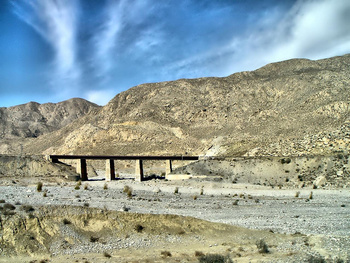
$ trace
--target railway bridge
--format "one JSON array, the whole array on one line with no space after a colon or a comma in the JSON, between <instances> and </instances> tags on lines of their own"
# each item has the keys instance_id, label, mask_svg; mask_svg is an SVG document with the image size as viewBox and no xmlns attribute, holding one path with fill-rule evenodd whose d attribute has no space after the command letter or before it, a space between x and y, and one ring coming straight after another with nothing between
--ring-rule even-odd
<instances>
[{"instance_id":1,"label":"railway bridge","mask_svg":"<svg viewBox=\"0 0 350 263\"><path fill-rule=\"evenodd\" d=\"M49 155L49 159L54 163L58 163L61 160L77 160L77 173L79 173L82 181L87 181L88 179L86 160L106 160L106 180L108 181L115 180L115 169L114 160L135 160L135 175L136 173L135 181L144 181L143 161L148 160L162 160L166 161L166 175L172 172L172 161L176 160L191 161L199 160L199 156L112 156L90 155Z\"/></svg>"}]
</instances>

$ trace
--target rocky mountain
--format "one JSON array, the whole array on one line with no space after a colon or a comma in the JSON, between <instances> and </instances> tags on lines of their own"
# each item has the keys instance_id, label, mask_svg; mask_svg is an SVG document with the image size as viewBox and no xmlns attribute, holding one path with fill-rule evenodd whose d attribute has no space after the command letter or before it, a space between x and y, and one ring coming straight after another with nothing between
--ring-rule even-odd
<instances>
[{"instance_id":1,"label":"rocky mountain","mask_svg":"<svg viewBox=\"0 0 350 263\"><path fill-rule=\"evenodd\" d=\"M58 103L51 103L41 104L34 102L7 108L0 108L0 140L1 144L0 148L0 152L8 153L9 145L16 144L27 138L35 138L41 135L55 131L69 124L75 120L89 113L95 112L101 107L86 100L75 98Z\"/></svg>"},{"instance_id":2,"label":"rocky mountain","mask_svg":"<svg viewBox=\"0 0 350 263\"><path fill-rule=\"evenodd\" d=\"M99 111L94 111L66 126L61 129L26 142L25 147L26 152L98 154L188 154L233 156L252 155L283 155L328 154L349 149L349 140L350 128L347 122L350 116L350 54L343 56L314 61L305 59L295 59L267 65L255 71L237 73L223 78L182 79L174 81L139 85L117 95Z\"/></svg>"}]
</instances>

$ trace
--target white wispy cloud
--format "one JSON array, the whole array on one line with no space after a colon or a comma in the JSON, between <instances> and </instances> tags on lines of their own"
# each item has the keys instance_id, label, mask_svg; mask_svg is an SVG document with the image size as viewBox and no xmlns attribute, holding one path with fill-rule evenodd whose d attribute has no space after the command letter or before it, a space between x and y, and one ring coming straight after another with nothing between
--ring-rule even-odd
<instances>
[{"instance_id":1,"label":"white wispy cloud","mask_svg":"<svg viewBox=\"0 0 350 263\"><path fill-rule=\"evenodd\" d=\"M225 76L236 72L255 69L268 63L280 61L293 58L302 58L317 59L350 53L350 1L346 0L300 0L286 13L282 15L278 9L269 12L259 17L256 24L249 27L247 31L237 35L233 31L231 40L223 45L216 46L206 51L175 62L168 67L170 68L163 70L166 72L172 71L177 73L178 77L188 76L191 77L197 77L206 75L217 76Z\"/></svg>"},{"instance_id":2,"label":"white wispy cloud","mask_svg":"<svg viewBox=\"0 0 350 263\"><path fill-rule=\"evenodd\" d=\"M57 77L62 80L75 81L79 78L80 72L77 63L76 41L77 29L78 5L78 0L20 0L18 1L12 1L15 12L19 18L25 22L40 34L53 48L55 55L55 65Z\"/></svg>"},{"instance_id":3,"label":"white wispy cloud","mask_svg":"<svg viewBox=\"0 0 350 263\"><path fill-rule=\"evenodd\" d=\"M113 63L113 51L116 47L118 42L118 37L121 31L124 24L124 17L125 7L127 2L126 0L116 1L110 0L104 10L105 16L104 14L105 20L100 27L95 31L95 35L93 39L94 43L94 48L96 51L93 55L96 71L98 76L104 78L104 81L107 81L107 77L112 67Z\"/></svg>"},{"instance_id":4,"label":"white wispy cloud","mask_svg":"<svg viewBox=\"0 0 350 263\"><path fill-rule=\"evenodd\" d=\"M244 51L247 56L236 58L250 70L268 63L294 58L300 58L319 59L344 54L350 52L350 2L346 0L321 0L319 1L309 0L307 1L298 1L283 19L274 21L275 26L270 26L260 30L253 31L245 38L241 38L239 45L245 47Z\"/></svg>"},{"instance_id":5,"label":"white wispy cloud","mask_svg":"<svg viewBox=\"0 0 350 263\"><path fill-rule=\"evenodd\" d=\"M148 0L141 1L119 0L109 0L104 8L104 19L101 25L99 25L92 40L95 52L93 54L93 59L92 63L96 74L102 82L102 84L106 84L110 80L113 67L120 62L119 58L125 55L123 53L127 52L127 49L133 46L138 46L131 55L136 55L147 45L151 45L153 40L147 40L147 44L140 40L141 36L145 36L144 32L138 32L137 26L142 22L150 11L150 5ZM140 37L135 37L139 33Z\"/></svg>"}]
</instances>

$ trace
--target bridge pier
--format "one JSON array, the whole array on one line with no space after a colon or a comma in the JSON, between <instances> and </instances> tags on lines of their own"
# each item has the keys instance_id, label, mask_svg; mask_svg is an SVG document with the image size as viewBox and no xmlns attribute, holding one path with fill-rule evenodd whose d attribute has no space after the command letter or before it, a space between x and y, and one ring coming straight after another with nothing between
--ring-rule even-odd
<instances>
[{"instance_id":1,"label":"bridge pier","mask_svg":"<svg viewBox=\"0 0 350 263\"><path fill-rule=\"evenodd\" d=\"M107 159L106 162L106 181L116 180L115 179L115 169L114 160L112 159Z\"/></svg>"},{"instance_id":2,"label":"bridge pier","mask_svg":"<svg viewBox=\"0 0 350 263\"><path fill-rule=\"evenodd\" d=\"M172 166L172 160L166 160L166 175L165 173L166 176L172 172L173 171Z\"/></svg>"},{"instance_id":3,"label":"bridge pier","mask_svg":"<svg viewBox=\"0 0 350 263\"><path fill-rule=\"evenodd\" d=\"M144 180L143 165L143 160L137 159L139 160L136 160L135 177L135 181L136 181L140 182Z\"/></svg>"},{"instance_id":4,"label":"bridge pier","mask_svg":"<svg viewBox=\"0 0 350 263\"><path fill-rule=\"evenodd\" d=\"M77 164L76 171L79 175L80 174L82 182L83 181L87 181L88 179L87 172L86 159L77 159Z\"/></svg>"}]
</instances>

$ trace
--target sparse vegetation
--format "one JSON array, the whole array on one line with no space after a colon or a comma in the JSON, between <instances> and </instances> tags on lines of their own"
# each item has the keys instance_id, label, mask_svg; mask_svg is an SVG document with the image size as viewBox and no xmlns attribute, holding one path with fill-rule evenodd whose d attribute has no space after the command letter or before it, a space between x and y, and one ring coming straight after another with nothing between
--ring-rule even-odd
<instances>
[{"instance_id":1,"label":"sparse vegetation","mask_svg":"<svg viewBox=\"0 0 350 263\"><path fill-rule=\"evenodd\" d=\"M37 192L41 192L42 191L43 183L42 182L38 182L37 185Z\"/></svg>"},{"instance_id":2,"label":"sparse vegetation","mask_svg":"<svg viewBox=\"0 0 350 263\"><path fill-rule=\"evenodd\" d=\"M30 205L22 205L20 209L26 212L32 212L36 210Z\"/></svg>"},{"instance_id":3,"label":"sparse vegetation","mask_svg":"<svg viewBox=\"0 0 350 263\"><path fill-rule=\"evenodd\" d=\"M232 261L228 255L226 256L225 256L218 254L209 254L199 257L199 262L202 263L232 263Z\"/></svg>"},{"instance_id":4,"label":"sparse vegetation","mask_svg":"<svg viewBox=\"0 0 350 263\"><path fill-rule=\"evenodd\" d=\"M202 252L200 251L199 251L195 251L195 257L202 257L206 255Z\"/></svg>"},{"instance_id":5,"label":"sparse vegetation","mask_svg":"<svg viewBox=\"0 0 350 263\"><path fill-rule=\"evenodd\" d=\"M84 184L84 190L88 190L88 184Z\"/></svg>"},{"instance_id":6,"label":"sparse vegetation","mask_svg":"<svg viewBox=\"0 0 350 263\"><path fill-rule=\"evenodd\" d=\"M295 193L295 197L298 198L300 194L300 191L298 191Z\"/></svg>"},{"instance_id":7,"label":"sparse vegetation","mask_svg":"<svg viewBox=\"0 0 350 263\"><path fill-rule=\"evenodd\" d=\"M197 200L197 196L195 194L193 197L193 200Z\"/></svg>"},{"instance_id":8,"label":"sparse vegetation","mask_svg":"<svg viewBox=\"0 0 350 263\"><path fill-rule=\"evenodd\" d=\"M178 194L179 192L179 188L177 186L174 191L174 194Z\"/></svg>"},{"instance_id":9,"label":"sparse vegetation","mask_svg":"<svg viewBox=\"0 0 350 263\"><path fill-rule=\"evenodd\" d=\"M11 216L16 214L16 212L12 210L3 209L2 214L6 216Z\"/></svg>"},{"instance_id":10,"label":"sparse vegetation","mask_svg":"<svg viewBox=\"0 0 350 263\"><path fill-rule=\"evenodd\" d=\"M268 253L269 253L269 251L268 247L266 243L263 239L261 239L256 242L257 249L258 247L258 252L263 254Z\"/></svg>"},{"instance_id":11,"label":"sparse vegetation","mask_svg":"<svg viewBox=\"0 0 350 263\"><path fill-rule=\"evenodd\" d=\"M90 242L94 243L99 241L99 238L98 237L90 236Z\"/></svg>"},{"instance_id":12,"label":"sparse vegetation","mask_svg":"<svg viewBox=\"0 0 350 263\"><path fill-rule=\"evenodd\" d=\"M138 224L137 224L134 229L135 229L136 232L141 233L144 229L144 227L142 225Z\"/></svg>"},{"instance_id":13,"label":"sparse vegetation","mask_svg":"<svg viewBox=\"0 0 350 263\"><path fill-rule=\"evenodd\" d=\"M121 211L127 212L131 209L129 208L125 206L124 205L121 209Z\"/></svg>"},{"instance_id":14,"label":"sparse vegetation","mask_svg":"<svg viewBox=\"0 0 350 263\"><path fill-rule=\"evenodd\" d=\"M81 185L81 183L79 180L78 183L76 185L74 189L77 190L79 190Z\"/></svg>"},{"instance_id":15,"label":"sparse vegetation","mask_svg":"<svg viewBox=\"0 0 350 263\"><path fill-rule=\"evenodd\" d=\"M84 207L89 207L91 205L88 203L84 203Z\"/></svg>"},{"instance_id":16,"label":"sparse vegetation","mask_svg":"<svg viewBox=\"0 0 350 263\"><path fill-rule=\"evenodd\" d=\"M105 183L103 189L106 190L108 189L108 185L109 184Z\"/></svg>"},{"instance_id":17,"label":"sparse vegetation","mask_svg":"<svg viewBox=\"0 0 350 263\"><path fill-rule=\"evenodd\" d=\"M168 251L161 251L161 255L165 258L167 257L171 257L173 255Z\"/></svg>"},{"instance_id":18,"label":"sparse vegetation","mask_svg":"<svg viewBox=\"0 0 350 263\"><path fill-rule=\"evenodd\" d=\"M63 218L63 223L64 225L68 225L71 224L71 221L65 218L64 220Z\"/></svg>"},{"instance_id":19,"label":"sparse vegetation","mask_svg":"<svg viewBox=\"0 0 350 263\"><path fill-rule=\"evenodd\" d=\"M103 256L107 258L111 258L112 257L108 252L104 252L103 255Z\"/></svg>"},{"instance_id":20,"label":"sparse vegetation","mask_svg":"<svg viewBox=\"0 0 350 263\"><path fill-rule=\"evenodd\" d=\"M14 210L17 208L13 205L8 203L5 203L3 207L4 209L9 210Z\"/></svg>"},{"instance_id":21,"label":"sparse vegetation","mask_svg":"<svg viewBox=\"0 0 350 263\"><path fill-rule=\"evenodd\" d=\"M308 263L326 263L327 261L320 255L310 255L307 260Z\"/></svg>"},{"instance_id":22,"label":"sparse vegetation","mask_svg":"<svg viewBox=\"0 0 350 263\"><path fill-rule=\"evenodd\" d=\"M130 186L126 185L125 185L123 189L123 192L126 193L129 198L133 197L132 196L133 190Z\"/></svg>"},{"instance_id":23,"label":"sparse vegetation","mask_svg":"<svg viewBox=\"0 0 350 263\"><path fill-rule=\"evenodd\" d=\"M311 191L309 195L308 199L311 199L309 200L313 199L313 192Z\"/></svg>"},{"instance_id":24,"label":"sparse vegetation","mask_svg":"<svg viewBox=\"0 0 350 263\"><path fill-rule=\"evenodd\" d=\"M5 201L6 200L2 199L1 198L0 203L5 203Z\"/></svg>"},{"instance_id":25,"label":"sparse vegetation","mask_svg":"<svg viewBox=\"0 0 350 263\"><path fill-rule=\"evenodd\" d=\"M204 194L204 190L205 189L201 188L200 193L200 195L203 195Z\"/></svg>"}]
</instances>

